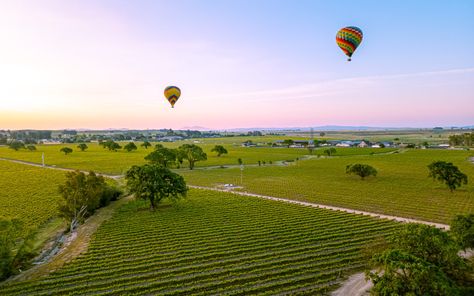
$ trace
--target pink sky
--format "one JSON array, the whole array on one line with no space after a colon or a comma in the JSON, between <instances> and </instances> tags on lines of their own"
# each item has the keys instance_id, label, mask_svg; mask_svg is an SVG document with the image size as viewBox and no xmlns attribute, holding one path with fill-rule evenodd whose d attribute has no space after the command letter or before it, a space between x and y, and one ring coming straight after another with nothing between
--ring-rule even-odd
<instances>
[{"instance_id":1,"label":"pink sky","mask_svg":"<svg viewBox=\"0 0 474 296\"><path fill-rule=\"evenodd\" d=\"M199 126L216 129L243 127L272 127L338 125L403 126L417 127L474 125L474 66L472 55L462 64L442 59L418 66L415 61L393 56L399 60L370 59L370 46L351 62L347 63L331 40L327 50L321 50L322 58L315 52L305 58L309 63L295 63L299 53L297 45L293 48L285 47L285 54L272 53L275 44L257 44L238 40L231 46L224 42L219 32L201 30L194 32L192 19L175 30L187 33L179 38L169 38L170 23L144 24L145 20L115 6L99 5L94 2L68 3L61 1L13 1L2 4L0 14L0 101L0 129L125 128L182 128L188 126ZM182 96L173 110L163 97L163 88L169 85L178 85L182 90Z\"/></svg>"}]
</instances>

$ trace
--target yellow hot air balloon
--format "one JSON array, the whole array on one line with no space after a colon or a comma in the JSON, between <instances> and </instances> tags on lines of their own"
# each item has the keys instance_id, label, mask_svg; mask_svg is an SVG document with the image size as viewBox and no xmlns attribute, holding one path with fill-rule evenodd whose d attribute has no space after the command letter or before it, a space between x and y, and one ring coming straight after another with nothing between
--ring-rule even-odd
<instances>
[{"instance_id":1,"label":"yellow hot air balloon","mask_svg":"<svg viewBox=\"0 0 474 296\"><path fill-rule=\"evenodd\" d=\"M165 88L164 93L164 94L166 98L169 102L171 105L173 109L175 104L179 98L181 94L181 92L179 88L175 86L169 86Z\"/></svg>"}]
</instances>

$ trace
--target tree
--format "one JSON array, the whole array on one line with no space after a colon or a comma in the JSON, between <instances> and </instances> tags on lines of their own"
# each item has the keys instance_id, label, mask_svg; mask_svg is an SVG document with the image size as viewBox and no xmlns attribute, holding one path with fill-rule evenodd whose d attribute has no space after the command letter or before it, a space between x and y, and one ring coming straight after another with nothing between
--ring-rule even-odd
<instances>
[{"instance_id":1,"label":"tree","mask_svg":"<svg viewBox=\"0 0 474 296\"><path fill-rule=\"evenodd\" d=\"M168 167L169 162L170 163L174 163L176 161L177 157L177 153L176 149L164 148L166 147L161 146L154 149L156 150L152 152L145 157L145 161L146 160L153 164L158 164L164 167Z\"/></svg>"},{"instance_id":2,"label":"tree","mask_svg":"<svg viewBox=\"0 0 474 296\"><path fill-rule=\"evenodd\" d=\"M101 142L98 144L104 147L102 148L108 148L109 151L113 151L116 152L117 150L123 148L120 145L112 140L108 140L105 142Z\"/></svg>"},{"instance_id":3,"label":"tree","mask_svg":"<svg viewBox=\"0 0 474 296\"><path fill-rule=\"evenodd\" d=\"M23 149L25 148L25 144L23 142L19 141L13 141L7 146L12 149L16 151L21 150L19 149Z\"/></svg>"},{"instance_id":4,"label":"tree","mask_svg":"<svg viewBox=\"0 0 474 296\"><path fill-rule=\"evenodd\" d=\"M0 218L0 280L6 279L13 274L13 263L15 256L14 250L16 247L16 243L15 243L18 238L18 234L22 226L22 224L19 219L7 220Z\"/></svg>"},{"instance_id":5,"label":"tree","mask_svg":"<svg viewBox=\"0 0 474 296\"><path fill-rule=\"evenodd\" d=\"M219 157L223 154L228 154L228 151L221 145L217 145L210 151L212 152L216 152L218 157Z\"/></svg>"},{"instance_id":6,"label":"tree","mask_svg":"<svg viewBox=\"0 0 474 296\"><path fill-rule=\"evenodd\" d=\"M320 136L323 137L326 135L325 132L320 132Z\"/></svg>"},{"instance_id":7,"label":"tree","mask_svg":"<svg viewBox=\"0 0 474 296\"><path fill-rule=\"evenodd\" d=\"M112 142L108 147L109 150L112 151L116 152L118 150L122 148L118 143L114 142Z\"/></svg>"},{"instance_id":8,"label":"tree","mask_svg":"<svg viewBox=\"0 0 474 296\"><path fill-rule=\"evenodd\" d=\"M60 152L62 152L66 155L72 153L73 151L73 149L68 147L62 147L60 150Z\"/></svg>"},{"instance_id":9,"label":"tree","mask_svg":"<svg viewBox=\"0 0 474 296\"><path fill-rule=\"evenodd\" d=\"M27 145L26 148L27 150L32 151L36 151L37 150L35 146L33 145Z\"/></svg>"},{"instance_id":10,"label":"tree","mask_svg":"<svg viewBox=\"0 0 474 296\"><path fill-rule=\"evenodd\" d=\"M126 150L128 152L130 152L134 150L137 150L137 147L135 143L131 142L130 142L123 147L125 151Z\"/></svg>"},{"instance_id":11,"label":"tree","mask_svg":"<svg viewBox=\"0 0 474 296\"><path fill-rule=\"evenodd\" d=\"M59 186L59 193L62 195L63 199L60 205L59 210L64 218L71 219L70 226L71 233L87 216L90 216L100 205L102 197L106 191L108 186L105 182L104 177L96 175L92 170L89 174L77 171L66 173L66 179L65 184Z\"/></svg>"},{"instance_id":12,"label":"tree","mask_svg":"<svg viewBox=\"0 0 474 296\"><path fill-rule=\"evenodd\" d=\"M349 174L355 174L361 177L362 181L365 177L373 175L375 177L377 174L377 170L371 166L370 165L362 164L351 164L346 166L346 173Z\"/></svg>"},{"instance_id":13,"label":"tree","mask_svg":"<svg viewBox=\"0 0 474 296\"><path fill-rule=\"evenodd\" d=\"M283 144L287 146L288 148L295 143L294 142L292 139L285 139L283 142Z\"/></svg>"},{"instance_id":14,"label":"tree","mask_svg":"<svg viewBox=\"0 0 474 296\"><path fill-rule=\"evenodd\" d=\"M87 144L83 143L81 143L76 147L78 148L83 152L88 149L88 148Z\"/></svg>"},{"instance_id":15,"label":"tree","mask_svg":"<svg viewBox=\"0 0 474 296\"><path fill-rule=\"evenodd\" d=\"M151 143L147 141L145 141L140 145L146 149L148 149L148 147L151 147Z\"/></svg>"},{"instance_id":16,"label":"tree","mask_svg":"<svg viewBox=\"0 0 474 296\"><path fill-rule=\"evenodd\" d=\"M374 272L366 272L367 277L373 281L374 285L372 293L376 295L459 295L463 286L469 279L469 267L464 259L458 256L459 248L446 232L428 225L416 224L407 224L398 234L391 237L390 248L374 255L371 264L378 269Z\"/></svg>"},{"instance_id":17,"label":"tree","mask_svg":"<svg viewBox=\"0 0 474 296\"><path fill-rule=\"evenodd\" d=\"M385 144L382 143L378 146L381 148L385 148Z\"/></svg>"},{"instance_id":18,"label":"tree","mask_svg":"<svg viewBox=\"0 0 474 296\"><path fill-rule=\"evenodd\" d=\"M175 173L164 167L154 164L144 164L146 165L139 166L135 165L127 171L125 176L130 193L135 194L136 198L140 198L145 200L149 200L150 204L150 210L154 210L157 204L164 198L171 198L175 199L186 196L187 190L188 190L183 177Z\"/></svg>"},{"instance_id":19,"label":"tree","mask_svg":"<svg viewBox=\"0 0 474 296\"><path fill-rule=\"evenodd\" d=\"M446 184L452 193L457 187L459 187L463 184L467 184L468 180L467 175L463 173L455 166L451 163L443 161L436 161L428 165L429 173L429 177L431 177L435 180L437 180Z\"/></svg>"},{"instance_id":20,"label":"tree","mask_svg":"<svg viewBox=\"0 0 474 296\"><path fill-rule=\"evenodd\" d=\"M186 159L189 163L189 167L191 171L194 168L195 162L203 160L207 160L207 154L203 152L202 148L194 144L182 144L178 149L178 154L177 156L178 160Z\"/></svg>"},{"instance_id":21,"label":"tree","mask_svg":"<svg viewBox=\"0 0 474 296\"><path fill-rule=\"evenodd\" d=\"M243 160L240 158L239 157L237 161L239 165L242 165L243 164Z\"/></svg>"},{"instance_id":22,"label":"tree","mask_svg":"<svg viewBox=\"0 0 474 296\"><path fill-rule=\"evenodd\" d=\"M461 249L474 248L474 214L470 214L466 215L458 215L451 221L450 228L450 233L455 241L457 242Z\"/></svg>"},{"instance_id":23,"label":"tree","mask_svg":"<svg viewBox=\"0 0 474 296\"><path fill-rule=\"evenodd\" d=\"M335 148L331 147L332 148L325 149L324 148L323 153L327 154L328 156L332 156L331 155L336 153L338 151Z\"/></svg>"}]
</instances>

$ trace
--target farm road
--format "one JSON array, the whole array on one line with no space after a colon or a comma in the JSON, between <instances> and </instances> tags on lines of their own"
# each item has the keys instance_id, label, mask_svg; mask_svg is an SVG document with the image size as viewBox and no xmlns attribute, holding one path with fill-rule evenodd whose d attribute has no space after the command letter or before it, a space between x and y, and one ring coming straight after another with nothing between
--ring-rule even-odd
<instances>
[{"instance_id":1,"label":"farm road","mask_svg":"<svg viewBox=\"0 0 474 296\"><path fill-rule=\"evenodd\" d=\"M86 250L91 236L102 222L107 219L112 215L113 211L112 209L100 217L98 221L90 221L87 225L83 225L83 234L78 234L77 238L64 247L61 252L57 255L48 263L36 266L14 278L13 280L32 278L47 274L52 271L57 269L65 263L73 259ZM449 225L414 219L356 210L352 209L299 201L245 192L234 191L201 186L188 185L190 188L230 193L243 196L248 196L312 207L365 215L374 217L408 223L417 223L424 224L447 230L449 229ZM338 289L331 295L367 295L367 292L372 286L371 282L366 282L364 273L358 273L353 275ZM66 171L76 171L73 169L63 168L47 165L43 166L40 164L17 160L0 158L0 160L8 161L33 166ZM119 175L112 175L100 174L106 177L117 179L124 177ZM122 200L121 204L132 198L129 196ZM469 159L474 163L474 158ZM114 208L119 205L119 202Z\"/></svg>"},{"instance_id":2,"label":"farm road","mask_svg":"<svg viewBox=\"0 0 474 296\"><path fill-rule=\"evenodd\" d=\"M252 193L235 191L228 190L209 187L200 186L188 185L188 187L198 189L215 191L224 192L229 192L233 194L245 196L249 196L294 204L311 207L326 209L337 211L341 211L354 214L360 214L378 218L392 220L400 222L409 223L416 223L428 225L436 227L442 229L449 230L449 225L414 219L407 218L376 213L363 211L340 207L331 206L327 205L308 202L299 201L282 198L275 197L256 194Z\"/></svg>"},{"instance_id":3,"label":"farm road","mask_svg":"<svg viewBox=\"0 0 474 296\"><path fill-rule=\"evenodd\" d=\"M271 200L289 203L305 206L345 212L355 214L360 214L378 218L392 220L407 223L418 223L433 226L442 229L449 230L449 225L414 219L376 213L346 208L314 203L269 196L245 192L228 190L211 187L188 185L188 187L198 189L222 192L229 192L233 194L245 196L251 196ZM0 160L8 161L28 165L39 167L43 167L41 164L24 161L5 158L0 158ZM77 171L74 169L62 168L45 164L44 168L61 170L66 171ZM123 177L123 175L114 175L102 174L97 174L108 178L119 179ZM88 171L82 171L86 173Z\"/></svg>"}]
</instances>

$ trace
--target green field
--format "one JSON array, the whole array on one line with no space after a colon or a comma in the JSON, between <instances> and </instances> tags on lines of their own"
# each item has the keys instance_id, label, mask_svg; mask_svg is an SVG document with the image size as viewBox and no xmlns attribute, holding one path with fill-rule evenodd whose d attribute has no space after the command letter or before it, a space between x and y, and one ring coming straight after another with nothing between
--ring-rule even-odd
<instances>
[{"instance_id":1,"label":"green field","mask_svg":"<svg viewBox=\"0 0 474 296\"><path fill-rule=\"evenodd\" d=\"M64 182L64 172L18 164L0 160L0 217L8 219L17 218L23 222L23 234L35 230L54 217L58 215L58 202L60 198L58 191L58 185Z\"/></svg>"},{"instance_id":2,"label":"green field","mask_svg":"<svg viewBox=\"0 0 474 296\"><path fill-rule=\"evenodd\" d=\"M0 157L22 160L41 164L43 152L45 156L45 163L48 165L54 165L60 167L77 169L82 170L93 170L99 172L111 174L123 174L133 165L145 163L144 157L152 151L152 148L146 149L139 147L137 151L129 152L121 150L114 152L109 151L101 147L96 143L88 143L89 149L83 152L76 148L77 144L49 145L37 145L37 151L29 151L25 150L15 151L6 147L0 147ZM196 167L203 167L238 164L237 159L240 158L247 164L255 164L259 161L272 162L284 160L294 160L309 154L308 149L284 148L269 148L241 147L240 145L244 138L236 141L236 144L224 144L229 153L218 158L215 153L210 151L216 143L198 143L208 155L208 161L200 161L196 163ZM383 149L355 148L353 149L338 149L338 154L343 155L356 154L383 153L394 150L389 148ZM75 151L67 156L58 150L65 146L70 147ZM183 142L163 143L167 147L175 148L184 143L192 143L192 141ZM226 138L212 139L212 141L226 140ZM319 150L315 153L321 154L323 150ZM184 164L186 167L186 160Z\"/></svg>"},{"instance_id":3,"label":"green field","mask_svg":"<svg viewBox=\"0 0 474 296\"><path fill-rule=\"evenodd\" d=\"M306 160L288 166L246 167L243 172L243 190L251 192L273 196L307 201L393 215L446 223L456 214L474 212L474 165L467 160L474 155L473 151L423 150L407 150L406 152L391 154L324 158ZM428 177L427 165L436 160L443 160L452 162L468 175L470 182L467 186L463 186L452 193L442 184L434 181ZM241 171L237 168L226 169L183 171L182 173L189 184L208 186L212 187L228 183L241 185ZM365 163L371 165L379 171L378 177L362 180L358 177L346 175L345 170L346 165L355 163Z\"/></svg>"},{"instance_id":4,"label":"green field","mask_svg":"<svg viewBox=\"0 0 474 296\"><path fill-rule=\"evenodd\" d=\"M175 204L164 204L155 212L148 211L148 205L138 200L127 204L99 228L87 252L55 273L35 281L27 281L0 286L0 295L124 295L147 294L170 295L204 295L219 294L234 295L294 293L312 295L322 293L332 289L348 275L365 266L360 250L369 242L383 235L388 235L400 227L398 223L364 216L324 210L229 194L195 190L191 190L187 198Z\"/></svg>"}]
</instances>

